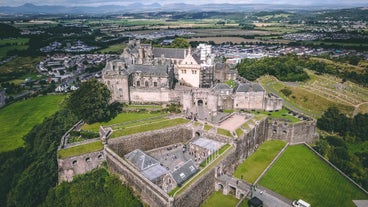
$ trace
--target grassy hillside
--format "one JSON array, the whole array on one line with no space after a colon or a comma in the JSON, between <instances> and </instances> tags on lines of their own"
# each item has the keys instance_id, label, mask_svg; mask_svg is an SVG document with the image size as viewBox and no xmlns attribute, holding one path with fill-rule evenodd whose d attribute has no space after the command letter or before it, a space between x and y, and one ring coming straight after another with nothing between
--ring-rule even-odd
<instances>
[{"instance_id":1,"label":"grassy hillside","mask_svg":"<svg viewBox=\"0 0 368 207\"><path fill-rule=\"evenodd\" d=\"M10 151L24 145L23 136L27 134L35 125L42 123L45 117L47 117L53 114L60 109L60 104L65 96L42 96L15 103L8 106L4 108L0 109L0 124L1 128L0 133L0 152Z\"/></svg>"},{"instance_id":2,"label":"grassy hillside","mask_svg":"<svg viewBox=\"0 0 368 207\"><path fill-rule=\"evenodd\" d=\"M289 146L284 153L260 181L259 184L276 192L287 197L292 200L298 199L302 199L308 202L315 207L342 206L346 207L351 206L351 207L355 206L351 200L368 199L368 195L363 192L326 163L322 160L304 145L297 145L295 146Z\"/></svg>"}]
</instances>

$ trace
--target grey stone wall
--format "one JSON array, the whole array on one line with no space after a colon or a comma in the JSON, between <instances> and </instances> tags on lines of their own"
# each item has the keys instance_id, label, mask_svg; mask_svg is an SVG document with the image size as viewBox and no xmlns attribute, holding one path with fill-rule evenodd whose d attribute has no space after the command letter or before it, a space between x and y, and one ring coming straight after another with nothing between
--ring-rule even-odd
<instances>
[{"instance_id":1,"label":"grey stone wall","mask_svg":"<svg viewBox=\"0 0 368 207\"><path fill-rule=\"evenodd\" d=\"M132 166L108 147L105 148L106 154L107 164L110 172L114 173L120 176L123 181L132 188L135 194L139 196L142 201L147 204L151 207L163 207L171 205L171 200L169 196L161 189L146 178L141 174Z\"/></svg>"},{"instance_id":2,"label":"grey stone wall","mask_svg":"<svg viewBox=\"0 0 368 207\"><path fill-rule=\"evenodd\" d=\"M256 121L256 125L241 137L238 138L236 142L236 156L238 160L238 164L239 163L243 160L249 156L257 149L260 144L264 142L267 138L267 129L268 123L267 119L262 119L264 120Z\"/></svg>"},{"instance_id":3,"label":"grey stone wall","mask_svg":"<svg viewBox=\"0 0 368 207\"><path fill-rule=\"evenodd\" d=\"M193 134L192 130L188 128L183 125L177 126L163 129L125 136L119 138L109 139L108 142L108 146L116 152L119 156L123 156L128 153L136 149L140 149L145 151L166 146L172 144L182 142L186 142L191 139Z\"/></svg>"},{"instance_id":4,"label":"grey stone wall","mask_svg":"<svg viewBox=\"0 0 368 207\"><path fill-rule=\"evenodd\" d=\"M212 169L205 173L198 181L194 183L182 193L176 197L174 201L173 206L178 207L195 207L199 206L214 192L215 188L215 168L212 168Z\"/></svg>"},{"instance_id":5,"label":"grey stone wall","mask_svg":"<svg viewBox=\"0 0 368 207\"><path fill-rule=\"evenodd\" d=\"M72 157L61 159L57 159L58 165L58 178L59 182L65 181L69 182L73 180L73 177L80 174L84 174L100 166L106 159L105 155L103 151L96 151L98 152L94 152Z\"/></svg>"},{"instance_id":6,"label":"grey stone wall","mask_svg":"<svg viewBox=\"0 0 368 207\"><path fill-rule=\"evenodd\" d=\"M268 134L268 138L271 139L278 139L282 140L291 144L298 143L302 142L311 143L316 139L316 123L313 121L302 121L297 123L293 123L277 119L274 119L270 121L267 132Z\"/></svg>"},{"instance_id":7,"label":"grey stone wall","mask_svg":"<svg viewBox=\"0 0 368 207\"><path fill-rule=\"evenodd\" d=\"M130 88L130 98L131 103L138 103L142 104L143 103L167 103L171 101L170 98L170 90L166 88Z\"/></svg>"}]
</instances>

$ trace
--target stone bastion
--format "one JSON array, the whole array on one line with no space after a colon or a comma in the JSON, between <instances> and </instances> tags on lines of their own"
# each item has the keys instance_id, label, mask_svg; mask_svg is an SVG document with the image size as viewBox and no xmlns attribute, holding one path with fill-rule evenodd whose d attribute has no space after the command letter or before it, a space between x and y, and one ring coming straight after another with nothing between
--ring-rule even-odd
<instances>
[{"instance_id":1,"label":"stone bastion","mask_svg":"<svg viewBox=\"0 0 368 207\"><path fill-rule=\"evenodd\" d=\"M257 149L264 141L272 139L279 139L292 144L302 142L312 143L316 137L315 121L302 121L297 123L293 123L282 120L274 120L264 117L263 119L255 120L249 128L240 128L244 133L238 137L234 132L232 137L228 137L207 131L203 129L203 125L194 124L194 122L162 129L109 139L106 134L110 135L112 131L106 130L100 130L100 136L104 146L102 150L83 154L58 160L59 168L59 182L64 181L71 181L73 176L88 172L106 162L110 172L117 174L124 183L132 188L136 195L139 195L142 201L150 206L157 207L167 206L172 207L200 206L203 201L207 199L216 188L216 179L223 175L232 175L237 166L241 163ZM159 148L180 144L184 145L194 140L199 137L203 137L228 144L230 147L210 165L203 168L189 180L190 184L173 195L170 195L157 185L148 179L127 160L123 156L137 149L145 152Z\"/></svg>"}]
</instances>

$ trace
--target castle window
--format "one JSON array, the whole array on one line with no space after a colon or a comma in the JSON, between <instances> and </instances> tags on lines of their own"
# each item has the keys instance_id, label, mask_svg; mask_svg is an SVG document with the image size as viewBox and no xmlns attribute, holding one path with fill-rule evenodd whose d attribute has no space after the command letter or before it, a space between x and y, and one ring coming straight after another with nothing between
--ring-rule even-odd
<instances>
[{"instance_id":1,"label":"castle window","mask_svg":"<svg viewBox=\"0 0 368 207\"><path fill-rule=\"evenodd\" d=\"M139 87L140 85L140 81L137 81L136 85Z\"/></svg>"},{"instance_id":2,"label":"castle window","mask_svg":"<svg viewBox=\"0 0 368 207\"><path fill-rule=\"evenodd\" d=\"M157 82L154 82L154 87L157 87L158 83L157 85Z\"/></svg>"},{"instance_id":3,"label":"castle window","mask_svg":"<svg viewBox=\"0 0 368 207\"><path fill-rule=\"evenodd\" d=\"M86 162L90 162L91 161L90 157L87 157L85 160Z\"/></svg>"},{"instance_id":4,"label":"castle window","mask_svg":"<svg viewBox=\"0 0 368 207\"><path fill-rule=\"evenodd\" d=\"M145 81L145 87L148 87L149 85L148 81Z\"/></svg>"},{"instance_id":5,"label":"castle window","mask_svg":"<svg viewBox=\"0 0 368 207\"><path fill-rule=\"evenodd\" d=\"M192 74L196 74L198 72L196 70L192 70Z\"/></svg>"}]
</instances>

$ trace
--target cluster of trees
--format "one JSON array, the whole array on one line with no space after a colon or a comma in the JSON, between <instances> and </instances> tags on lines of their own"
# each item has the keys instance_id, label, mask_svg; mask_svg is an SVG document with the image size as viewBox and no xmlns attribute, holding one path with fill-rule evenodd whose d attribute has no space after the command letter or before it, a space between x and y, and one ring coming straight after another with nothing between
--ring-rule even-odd
<instances>
[{"instance_id":1,"label":"cluster of trees","mask_svg":"<svg viewBox=\"0 0 368 207\"><path fill-rule=\"evenodd\" d=\"M0 33L0 39L3 38L16 37L20 36L20 30L14 27L7 24L1 23L0 24L0 31L4 31Z\"/></svg>"},{"instance_id":2,"label":"cluster of trees","mask_svg":"<svg viewBox=\"0 0 368 207\"><path fill-rule=\"evenodd\" d=\"M368 141L368 114L358 114L352 118L350 118L341 113L336 107L330 107L322 116L317 122L317 127L328 132L333 133L338 133L340 136L345 137L349 136L354 138L354 140L361 141Z\"/></svg>"},{"instance_id":3,"label":"cluster of trees","mask_svg":"<svg viewBox=\"0 0 368 207\"><path fill-rule=\"evenodd\" d=\"M349 144L356 147L360 144L368 140L368 114L359 114L352 118L348 118L335 107L331 107L325 112L321 118L317 120L317 127L334 135L332 135L320 138L316 144L315 149L341 170L365 188L368 188L368 152L363 150L349 150Z\"/></svg>"},{"instance_id":4,"label":"cluster of trees","mask_svg":"<svg viewBox=\"0 0 368 207\"><path fill-rule=\"evenodd\" d=\"M70 96L67 101L67 106L75 115L89 124L95 122L102 122L107 121L114 117L122 111L121 104L114 102L116 103L109 104L111 93L105 85L99 82L95 78L88 81L83 83L82 83L79 89L73 92Z\"/></svg>"},{"instance_id":5,"label":"cluster of trees","mask_svg":"<svg viewBox=\"0 0 368 207\"><path fill-rule=\"evenodd\" d=\"M304 71L302 66L300 66L300 62L297 56L287 55L289 56L285 56L274 58L264 58L259 60L255 59L245 59L240 63L236 66L240 76L252 81L255 80L261 76L268 74L268 75L272 75L283 81L303 81L309 79L309 76Z\"/></svg>"},{"instance_id":6,"label":"cluster of trees","mask_svg":"<svg viewBox=\"0 0 368 207\"><path fill-rule=\"evenodd\" d=\"M45 207L52 206L56 207L75 206L83 207L98 206L113 207L117 206L126 207L141 207L143 206L134 196L128 187L122 185L118 177L109 174L103 167L87 174L75 177L72 183L68 183L64 182L49 191L44 203L42 203L41 207Z\"/></svg>"},{"instance_id":7,"label":"cluster of trees","mask_svg":"<svg viewBox=\"0 0 368 207\"><path fill-rule=\"evenodd\" d=\"M85 202L89 201L95 202L97 198L105 201L117 198L117 201L124 203L129 201L132 206L140 206L134 204L131 194L127 193L118 196L115 192L122 192L127 190L122 189L118 189L117 185L111 185L111 189L109 184L121 184L112 178L111 179L101 174L99 180L88 181L100 184L97 189L106 191L99 196L91 194L90 198L82 197L86 195L81 193L85 189L77 188L69 188L64 186L51 191L48 197L49 190L57 184L58 177L57 154L57 148L60 143L61 136L80 119L85 118L91 123L94 121L107 120L105 113L113 114L122 109L121 105L116 103L109 105L110 94L104 85L94 80L90 80L81 85L81 91L77 91L70 96L63 109L46 119L41 124L36 126L24 137L25 147L8 152L4 152L0 154L0 200L1 206L38 206L45 201L47 195L45 206L52 206L53 199L70 200L71 194L75 194L75 202L78 203L83 200ZM91 188L84 191L96 192ZM60 200L60 206L71 206L69 205L62 205ZM95 205L88 206L105 206L107 205ZM123 198L128 199L123 201Z\"/></svg>"}]
</instances>

